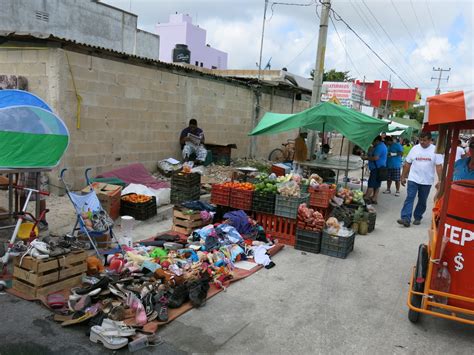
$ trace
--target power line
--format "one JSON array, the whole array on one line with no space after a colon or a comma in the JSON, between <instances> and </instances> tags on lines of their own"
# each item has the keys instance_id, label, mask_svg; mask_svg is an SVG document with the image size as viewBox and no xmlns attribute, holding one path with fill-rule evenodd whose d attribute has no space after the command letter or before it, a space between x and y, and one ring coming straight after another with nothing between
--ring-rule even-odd
<instances>
[{"instance_id":1,"label":"power line","mask_svg":"<svg viewBox=\"0 0 474 355\"><path fill-rule=\"evenodd\" d=\"M354 69L359 76L360 79L362 76L358 70L357 69L351 57L348 52L344 43L341 38L334 22L332 16L329 17L332 24L342 46Z\"/></svg>"},{"instance_id":2,"label":"power line","mask_svg":"<svg viewBox=\"0 0 474 355\"><path fill-rule=\"evenodd\" d=\"M417 24L418 24L418 27L421 35L422 32L423 34L423 30L420 22L418 17L412 0L410 0L410 4L412 8L414 16L415 16ZM423 37L425 37L424 35Z\"/></svg>"},{"instance_id":3,"label":"power line","mask_svg":"<svg viewBox=\"0 0 474 355\"><path fill-rule=\"evenodd\" d=\"M374 14L367 5L365 1L363 0L362 1L363 5L364 5L370 14L384 33L389 40L392 45L402 58L404 58L404 55L396 45L391 37L382 25ZM407 67L411 69L409 66Z\"/></svg>"},{"instance_id":4,"label":"power line","mask_svg":"<svg viewBox=\"0 0 474 355\"><path fill-rule=\"evenodd\" d=\"M411 87L394 69L372 48L345 20L332 8L331 7L331 11L332 11L334 15L336 15L335 19L344 23L356 36L366 47L370 49L370 50L393 74L397 77L409 88L411 88Z\"/></svg>"},{"instance_id":5,"label":"power line","mask_svg":"<svg viewBox=\"0 0 474 355\"><path fill-rule=\"evenodd\" d=\"M428 12L433 28L434 32L437 37L439 37L439 34L435 25L435 23L432 16L430 8L428 4L428 1L426 1L425 4L427 8Z\"/></svg>"},{"instance_id":6,"label":"power line","mask_svg":"<svg viewBox=\"0 0 474 355\"><path fill-rule=\"evenodd\" d=\"M417 42L411 33L411 31L409 30L402 17L394 3L393 0L390 0L392 5L396 12L403 26L409 35L412 40L416 45L417 47L421 47L417 44Z\"/></svg>"},{"instance_id":7,"label":"power line","mask_svg":"<svg viewBox=\"0 0 474 355\"><path fill-rule=\"evenodd\" d=\"M316 33L307 44L290 62L285 66L288 67L311 45L318 35L318 33Z\"/></svg>"},{"instance_id":8,"label":"power line","mask_svg":"<svg viewBox=\"0 0 474 355\"><path fill-rule=\"evenodd\" d=\"M270 10L271 8L271 15L269 19L267 20L268 22L272 19L274 12L274 6L276 5L289 6L293 6L306 7L314 5L316 3L315 0L313 0L310 2L305 4L299 3L280 2L272 2L271 5Z\"/></svg>"}]
</instances>

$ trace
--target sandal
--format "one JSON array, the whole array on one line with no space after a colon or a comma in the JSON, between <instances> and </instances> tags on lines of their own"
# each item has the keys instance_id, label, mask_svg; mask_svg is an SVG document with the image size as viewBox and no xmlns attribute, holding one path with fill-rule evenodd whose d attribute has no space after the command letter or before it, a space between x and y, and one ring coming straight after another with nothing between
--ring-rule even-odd
<instances>
[{"instance_id":1,"label":"sandal","mask_svg":"<svg viewBox=\"0 0 474 355\"><path fill-rule=\"evenodd\" d=\"M124 322L120 321L116 321L109 319L105 318L102 322L102 328L105 330L104 335L113 336L125 337L129 337L135 335L136 332L134 328L127 326Z\"/></svg>"},{"instance_id":2,"label":"sandal","mask_svg":"<svg viewBox=\"0 0 474 355\"><path fill-rule=\"evenodd\" d=\"M105 335L106 330L100 326L93 326L90 330L90 335L89 340L95 343L101 343L104 347L108 349L115 350L125 347L128 343L128 339L123 337L113 336L109 336Z\"/></svg>"}]
</instances>

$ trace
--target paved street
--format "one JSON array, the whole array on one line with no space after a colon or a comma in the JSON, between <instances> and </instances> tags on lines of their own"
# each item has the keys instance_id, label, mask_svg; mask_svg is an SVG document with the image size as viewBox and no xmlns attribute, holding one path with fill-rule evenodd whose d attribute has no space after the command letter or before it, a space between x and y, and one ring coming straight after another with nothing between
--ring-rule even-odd
<instances>
[{"instance_id":1,"label":"paved street","mask_svg":"<svg viewBox=\"0 0 474 355\"><path fill-rule=\"evenodd\" d=\"M416 258L417 246L427 238L428 218L420 226L408 228L399 227L395 222L404 197L381 195L375 232L365 236L357 236L354 252L345 260L304 253L287 247L275 257L276 267L270 270L263 269L254 275L235 284L225 292L211 299L204 308L191 311L159 331L165 344L147 349L145 353L257 353L261 354L280 353L350 353L365 354L398 353L443 354L447 353L472 354L474 327L425 316L417 326L408 322L406 300L410 269ZM0 299L3 318L0 328L0 336L3 340L0 346L0 354L18 354L21 348L25 354L78 353L104 353L104 348L90 343L85 334L86 328L63 329L47 318L48 312L38 305L2 295Z\"/></svg>"}]
</instances>

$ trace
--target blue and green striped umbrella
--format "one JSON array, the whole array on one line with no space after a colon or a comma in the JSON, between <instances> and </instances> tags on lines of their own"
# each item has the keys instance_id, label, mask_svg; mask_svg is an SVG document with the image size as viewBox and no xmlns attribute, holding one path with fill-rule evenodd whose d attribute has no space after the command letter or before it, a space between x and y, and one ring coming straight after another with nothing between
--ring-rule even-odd
<instances>
[{"instance_id":1,"label":"blue and green striped umbrella","mask_svg":"<svg viewBox=\"0 0 474 355\"><path fill-rule=\"evenodd\" d=\"M0 168L51 168L57 166L69 144L69 132L63 121L53 113L48 105L36 96L24 91L14 90L0 90Z\"/></svg>"}]
</instances>

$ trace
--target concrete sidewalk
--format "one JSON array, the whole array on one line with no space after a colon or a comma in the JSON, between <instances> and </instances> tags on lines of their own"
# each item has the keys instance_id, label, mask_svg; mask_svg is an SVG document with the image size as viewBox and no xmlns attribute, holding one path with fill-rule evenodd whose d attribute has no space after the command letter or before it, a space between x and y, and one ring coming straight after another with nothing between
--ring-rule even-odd
<instances>
[{"instance_id":1,"label":"concrete sidewalk","mask_svg":"<svg viewBox=\"0 0 474 355\"><path fill-rule=\"evenodd\" d=\"M273 258L277 266L269 270L263 269L250 277L240 281L208 301L204 308L191 310L158 332L166 343L158 347L147 349L145 353L157 352L162 353L292 353L296 354L319 353L347 353L368 354L391 353L453 353L472 354L474 327L424 315L418 325L408 322L406 301L411 267L415 264L418 245L427 240L430 214L426 214L421 225L405 228L395 224L404 198L404 190L402 196L380 195L376 228L370 235L356 237L354 251L344 260L317 254L306 254L291 248L285 248ZM38 305L3 295L0 299L3 321L0 327L0 338L5 339L0 346L0 353L5 354L25 348L27 341L35 344L35 350L41 350L45 353L104 353L104 348L90 343L84 334L86 329L64 329L46 318L48 312Z\"/></svg>"}]
</instances>

